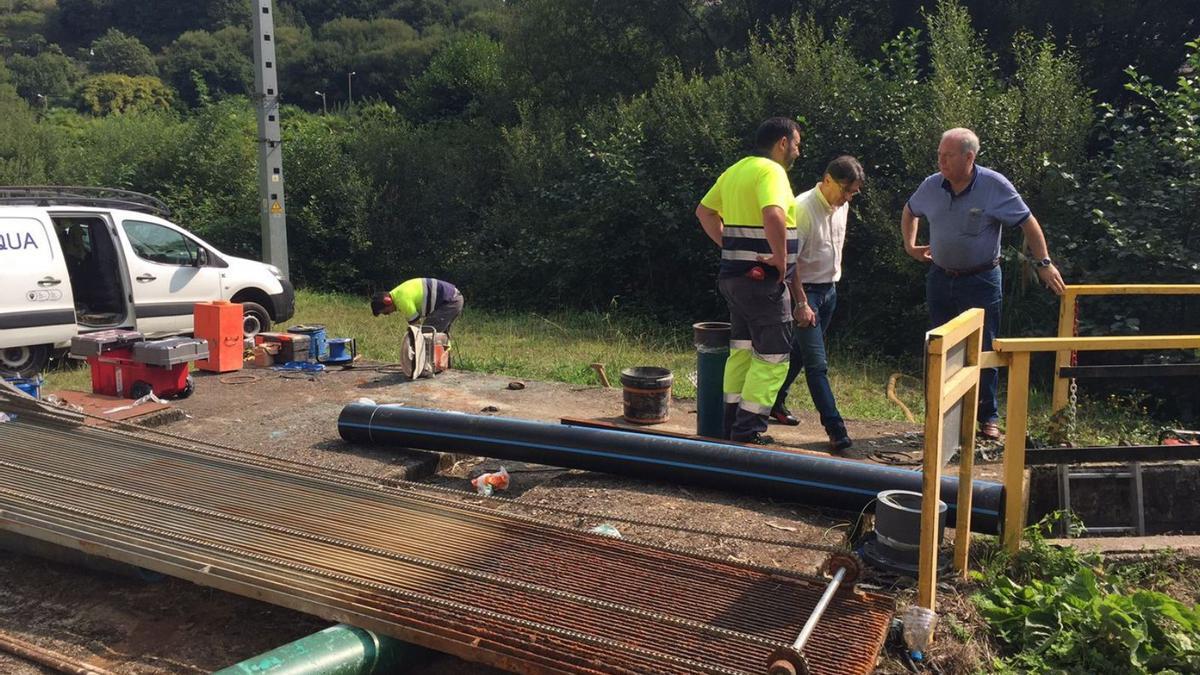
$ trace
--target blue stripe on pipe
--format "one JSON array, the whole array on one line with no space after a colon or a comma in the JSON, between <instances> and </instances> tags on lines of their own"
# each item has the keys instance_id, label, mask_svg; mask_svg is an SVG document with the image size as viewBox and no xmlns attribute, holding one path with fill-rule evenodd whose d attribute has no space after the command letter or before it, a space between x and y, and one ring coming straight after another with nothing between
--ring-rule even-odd
<instances>
[{"instance_id":1,"label":"blue stripe on pipe","mask_svg":"<svg viewBox=\"0 0 1200 675\"><path fill-rule=\"evenodd\" d=\"M738 470L666 460L624 455L615 453L512 440L506 441L503 445L516 445L547 450L620 459L628 461L649 463L667 466L702 470L806 486L859 494L871 497L876 495L876 491L833 484L816 482ZM383 425L364 424L351 422L339 422L340 425L372 431L376 428L382 430L476 441L486 445L502 445L489 438L467 434L408 429ZM972 506L972 513L999 517L998 511L979 508ZM790 453L748 447L748 450L786 454ZM898 471L887 467L879 467L893 472ZM902 472L909 475L913 472Z\"/></svg>"}]
</instances>

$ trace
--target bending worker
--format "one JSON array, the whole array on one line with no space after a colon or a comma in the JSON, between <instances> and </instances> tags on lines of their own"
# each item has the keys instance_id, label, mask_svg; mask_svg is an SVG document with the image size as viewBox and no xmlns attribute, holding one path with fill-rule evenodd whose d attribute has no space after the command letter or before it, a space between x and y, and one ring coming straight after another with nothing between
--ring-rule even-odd
<instances>
[{"instance_id":1,"label":"bending worker","mask_svg":"<svg viewBox=\"0 0 1200 675\"><path fill-rule=\"evenodd\" d=\"M756 133L756 155L745 157L722 173L695 210L704 231L722 251L717 286L727 302L731 317L730 352L724 374L725 436L734 441L764 443L771 441L762 435L777 394L788 372L792 318L792 290L800 300L805 293L798 283L789 289L795 278L795 260L798 248L794 214L795 199L786 173L799 154L801 135L796 121L778 116L762 122ZM807 303L798 303L795 320L807 326L815 319Z\"/></svg>"},{"instance_id":2,"label":"bending worker","mask_svg":"<svg viewBox=\"0 0 1200 675\"><path fill-rule=\"evenodd\" d=\"M453 322L461 315L464 305L464 298L458 289L448 282L432 278L414 278L403 282L389 292L377 292L371 298L371 309L374 316L387 315L399 311L410 324L423 324L432 326L437 332L448 333Z\"/></svg>"},{"instance_id":3,"label":"bending worker","mask_svg":"<svg viewBox=\"0 0 1200 675\"><path fill-rule=\"evenodd\" d=\"M828 380L828 365L824 339L837 303L836 285L842 275L842 250L845 239L850 201L862 190L864 171L857 158L842 154L827 165L822 181L813 188L796 196L796 220L800 248L796 273L809 305L815 314L815 322L808 324L797 324L793 334L791 362L786 378L777 396L770 418L785 425L798 425L799 421L787 410L786 401L790 387L803 367L808 389L829 439L832 453L842 453L853 445Z\"/></svg>"}]
</instances>

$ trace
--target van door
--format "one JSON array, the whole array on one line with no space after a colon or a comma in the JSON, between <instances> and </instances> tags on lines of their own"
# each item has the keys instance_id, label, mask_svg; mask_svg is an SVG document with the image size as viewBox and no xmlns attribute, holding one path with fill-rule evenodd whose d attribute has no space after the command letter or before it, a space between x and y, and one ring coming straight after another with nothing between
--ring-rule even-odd
<instances>
[{"instance_id":1,"label":"van door","mask_svg":"<svg viewBox=\"0 0 1200 675\"><path fill-rule=\"evenodd\" d=\"M39 209L6 208L0 219L0 348L4 349L6 363L10 353L26 347L49 345L69 340L77 331L73 297L66 264L51 224Z\"/></svg>"},{"instance_id":2,"label":"van door","mask_svg":"<svg viewBox=\"0 0 1200 675\"><path fill-rule=\"evenodd\" d=\"M221 297L220 270L209 265L210 257L206 249L179 229L144 217L144 219L123 218L119 229L132 282L137 330L150 336L193 331L193 306L198 302L217 300Z\"/></svg>"}]
</instances>

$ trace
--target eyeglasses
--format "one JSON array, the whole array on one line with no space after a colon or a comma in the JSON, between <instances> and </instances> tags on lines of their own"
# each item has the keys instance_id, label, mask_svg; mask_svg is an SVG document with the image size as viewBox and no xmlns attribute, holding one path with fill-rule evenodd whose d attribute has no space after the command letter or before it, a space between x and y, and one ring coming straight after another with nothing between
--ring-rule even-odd
<instances>
[{"instance_id":1,"label":"eyeglasses","mask_svg":"<svg viewBox=\"0 0 1200 675\"><path fill-rule=\"evenodd\" d=\"M861 193L861 184L859 187L855 188L853 183L848 185L843 183L838 183L840 189L845 197L848 199L852 198Z\"/></svg>"}]
</instances>

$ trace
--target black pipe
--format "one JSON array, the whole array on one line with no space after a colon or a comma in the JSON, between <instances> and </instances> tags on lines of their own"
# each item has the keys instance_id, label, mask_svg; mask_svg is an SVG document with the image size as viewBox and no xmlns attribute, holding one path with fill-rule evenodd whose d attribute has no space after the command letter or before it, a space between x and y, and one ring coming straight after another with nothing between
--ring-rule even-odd
<instances>
[{"instance_id":1,"label":"black pipe","mask_svg":"<svg viewBox=\"0 0 1200 675\"><path fill-rule=\"evenodd\" d=\"M411 448L460 453L620 474L638 478L656 478L678 483L694 483L756 496L769 496L813 505L860 511L881 491L895 489L921 492L923 475L918 471L835 458L713 442L543 423L532 421L387 405L352 403L344 408L338 420L339 433L345 441L396 445ZM1005 491L999 483L975 480L973 486L972 531L993 534L998 533ZM942 477L941 498L948 503L953 521L958 485L957 477Z\"/></svg>"}]
</instances>

